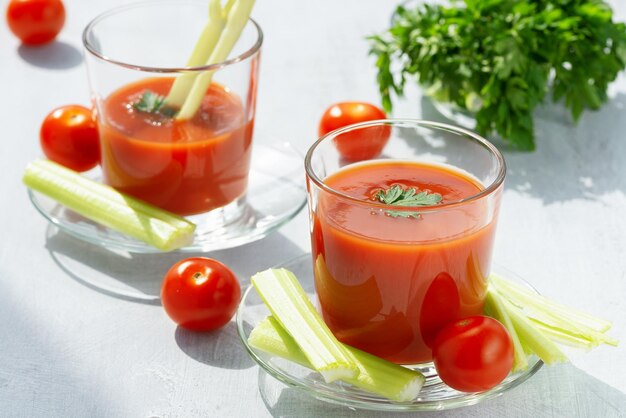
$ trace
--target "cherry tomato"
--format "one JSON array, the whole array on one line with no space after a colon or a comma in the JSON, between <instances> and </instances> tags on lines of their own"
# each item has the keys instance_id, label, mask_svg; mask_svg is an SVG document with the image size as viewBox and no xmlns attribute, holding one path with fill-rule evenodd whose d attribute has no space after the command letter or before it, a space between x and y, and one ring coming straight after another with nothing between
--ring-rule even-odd
<instances>
[{"instance_id":1,"label":"cherry tomato","mask_svg":"<svg viewBox=\"0 0 626 418\"><path fill-rule=\"evenodd\" d=\"M172 266L166 274L161 289L161 298L163 307L172 320L184 328L195 331L207 331L217 329L228 323L235 313L239 304L241 293L239 282L230 269L223 264L213 259L201 257L183 259Z\"/></svg>"},{"instance_id":2,"label":"cherry tomato","mask_svg":"<svg viewBox=\"0 0 626 418\"><path fill-rule=\"evenodd\" d=\"M503 380L511 370L513 362L513 347L511 339L505 327L495 319L484 316L472 316L450 323L440 331L435 340L433 347L433 360L439 376L448 386L463 392L480 392L493 388Z\"/></svg>"},{"instance_id":3,"label":"cherry tomato","mask_svg":"<svg viewBox=\"0 0 626 418\"><path fill-rule=\"evenodd\" d=\"M381 153L391 134L391 128L387 126L376 126L342 134L334 138L335 145L343 158L352 161L359 161L374 158ZM323 114L319 126L319 136L324 135L334 130L356 123L386 118L385 112L371 104L363 102L341 102L330 106Z\"/></svg>"},{"instance_id":4,"label":"cherry tomato","mask_svg":"<svg viewBox=\"0 0 626 418\"><path fill-rule=\"evenodd\" d=\"M98 130L90 109L79 105L68 105L57 108L48 114L41 125L40 134L40 142L43 152L49 159L76 171L86 171L96 166L100 159L100 151Z\"/></svg>"},{"instance_id":5,"label":"cherry tomato","mask_svg":"<svg viewBox=\"0 0 626 418\"><path fill-rule=\"evenodd\" d=\"M24 44L31 45L38 45L47 43L53 41L62 28L65 21L65 9L61 0L11 0L6 11L6 18L10 29Z\"/></svg>"}]
</instances>

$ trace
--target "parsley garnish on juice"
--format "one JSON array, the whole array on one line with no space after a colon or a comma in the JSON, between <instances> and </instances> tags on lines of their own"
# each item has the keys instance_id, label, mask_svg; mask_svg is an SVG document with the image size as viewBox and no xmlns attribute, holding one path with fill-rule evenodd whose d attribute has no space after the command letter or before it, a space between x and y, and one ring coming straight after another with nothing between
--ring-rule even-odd
<instances>
[{"instance_id":1,"label":"parsley garnish on juice","mask_svg":"<svg viewBox=\"0 0 626 418\"><path fill-rule=\"evenodd\" d=\"M389 31L370 37L370 53L376 57L377 79L384 109L389 113L392 108L392 94L401 96L407 81L416 81L434 100L450 103L473 114L476 121L475 129L485 136L496 132L512 146L521 150L535 149L533 112L550 95L553 102L562 102L569 110L574 120L578 120L584 109L599 109L608 100L607 87L626 66L626 24L613 22L612 8L603 0L540 1L529 0L450 0L449 5L412 2L397 7Z\"/></svg>"},{"instance_id":2,"label":"parsley garnish on juice","mask_svg":"<svg viewBox=\"0 0 626 418\"><path fill-rule=\"evenodd\" d=\"M141 112L159 114L166 116L171 117L176 113L175 109L166 105L165 96L160 95L149 90L146 90L142 95L139 100L132 105L134 109Z\"/></svg>"},{"instance_id":3,"label":"parsley garnish on juice","mask_svg":"<svg viewBox=\"0 0 626 418\"><path fill-rule=\"evenodd\" d=\"M431 193L427 191L422 191L418 192L416 188L412 187L406 189L398 185L394 185L387 190L381 189L374 195L374 199L384 204L409 207L428 206L436 205L442 201L442 195L438 193ZM390 217L418 218L420 213L412 211L386 211Z\"/></svg>"}]
</instances>

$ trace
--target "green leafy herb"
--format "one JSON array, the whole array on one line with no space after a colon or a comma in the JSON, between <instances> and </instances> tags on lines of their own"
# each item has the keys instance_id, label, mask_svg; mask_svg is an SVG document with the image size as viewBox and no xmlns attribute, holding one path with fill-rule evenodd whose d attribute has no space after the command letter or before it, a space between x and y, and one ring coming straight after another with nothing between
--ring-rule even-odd
<instances>
[{"instance_id":1,"label":"green leafy herb","mask_svg":"<svg viewBox=\"0 0 626 418\"><path fill-rule=\"evenodd\" d=\"M149 113L156 113L164 115L169 117L174 116L175 112L174 108L166 106L165 100L165 96L160 95L149 90L146 90L141 97L137 102L133 104L133 108L138 111Z\"/></svg>"},{"instance_id":2,"label":"green leafy herb","mask_svg":"<svg viewBox=\"0 0 626 418\"><path fill-rule=\"evenodd\" d=\"M409 188L405 189L398 185L393 185L392 187L386 190L381 190L376 193L374 198L380 202L389 205L403 206L407 207L432 206L437 204L442 201L442 195L438 193L430 193L427 191L418 192L415 188ZM419 217L419 213L411 211L387 211L387 214L393 217Z\"/></svg>"},{"instance_id":3,"label":"green leafy herb","mask_svg":"<svg viewBox=\"0 0 626 418\"><path fill-rule=\"evenodd\" d=\"M553 102L562 101L570 111L574 120L578 120L584 109L597 109L607 101L607 86L626 65L626 24L613 22L611 9L603 0L450 0L450 6L421 4L412 7L398 6L390 29L384 33L370 37L370 52L377 58L378 82L384 109L392 111L392 94L402 96L407 79L415 79L434 100L448 102L473 114L476 120L476 130L485 135L496 132L513 146L522 150L534 150L533 112L550 90Z\"/></svg>"}]
</instances>

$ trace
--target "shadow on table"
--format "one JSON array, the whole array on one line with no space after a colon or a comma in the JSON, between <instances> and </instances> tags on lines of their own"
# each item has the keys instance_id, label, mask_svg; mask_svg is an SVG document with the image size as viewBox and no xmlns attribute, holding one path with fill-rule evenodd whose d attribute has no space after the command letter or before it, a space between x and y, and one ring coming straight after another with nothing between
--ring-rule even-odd
<instances>
[{"instance_id":1,"label":"shadow on table","mask_svg":"<svg viewBox=\"0 0 626 418\"><path fill-rule=\"evenodd\" d=\"M626 395L569 364L545 367L528 381L497 398L485 401L476 405L447 411L408 413L385 413L385 416L414 416L422 418L471 417L503 416L510 417L601 417L606 418L623 417L626 411ZM323 416L330 416L340 418L374 418L382 416L382 412L358 410L317 400L297 389L286 386L259 369L258 381L260 393L266 407L274 418L315 418Z\"/></svg>"},{"instance_id":2,"label":"shadow on table","mask_svg":"<svg viewBox=\"0 0 626 418\"><path fill-rule=\"evenodd\" d=\"M160 289L163 277L169 268L176 262L184 258L195 256L203 256L217 259L231 267L240 281L243 291L249 284L249 279L252 274L302 253L301 249L278 232L261 240L235 248L207 253L182 253L176 252L152 254L140 254L108 249L82 241L63 232L53 226L49 226L46 239L46 247L55 263L70 277L80 283L103 294L130 301L158 305L160 304Z\"/></svg>"},{"instance_id":3,"label":"shadow on table","mask_svg":"<svg viewBox=\"0 0 626 418\"><path fill-rule=\"evenodd\" d=\"M175 333L175 339L178 346L183 352L193 359L201 363L221 368L232 369L246 369L255 365L243 346L237 332L235 322L232 321L222 328L211 332L199 333L193 332L177 326Z\"/></svg>"},{"instance_id":4,"label":"shadow on table","mask_svg":"<svg viewBox=\"0 0 626 418\"><path fill-rule=\"evenodd\" d=\"M72 68L81 64L83 58L81 52L75 47L63 41L56 40L49 44L35 47L20 45L18 48L18 54L23 60L34 66L44 68L55 70L62 70Z\"/></svg>"},{"instance_id":5,"label":"shadow on table","mask_svg":"<svg viewBox=\"0 0 626 418\"><path fill-rule=\"evenodd\" d=\"M57 322L57 318L43 317L37 305L39 299L17 294L6 287L7 281L0 280L0 316L9 322L1 327L4 333L0 339L0 410L0 416L39 416L43 417L64 416L84 416L88 407L90 411L107 411L110 415L116 406L115 388L110 387L110 382L87 362L73 356L72 343L51 332L47 322ZM67 326L78 328L79 320Z\"/></svg>"},{"instance_id":6,"label":"shadow on table","mask_svg":"<svg viewBox=\"0 0 626 418\"><path fill-rule=\"evenodd\" d=\"M626 131L626 94L620 92L598 111L585 112L578 124L570 123L565 109L557 105L548 105L539 110L543 112L535 118L535 133L537 148L535 152L515 152L500 145L506 160L508 169L506 183L507 189L540 199L545 205L577 199L596 200L603 196L618 191L626 194L626 141L623 136ZM439 112L427 97L421 97L422 118L455 124Z\"/></svg>"}]
</instances>

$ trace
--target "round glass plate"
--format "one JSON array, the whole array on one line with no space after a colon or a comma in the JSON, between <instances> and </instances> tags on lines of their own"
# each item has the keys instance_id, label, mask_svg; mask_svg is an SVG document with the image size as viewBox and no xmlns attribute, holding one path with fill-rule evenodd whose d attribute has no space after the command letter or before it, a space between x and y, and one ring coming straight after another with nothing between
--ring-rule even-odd
<instances>
[{"instance_id":1,"label":"round glass plate","mask_svg":"<svg viewBox=\"0 0 626 418\"><path fill-rule=\"evenodd\" d=\"M282 382L320 400L355 408L383 411L422 411L451 409L471 405L500 395L508 390L517 386L526 380L540 369L543 363L534 356L529 358L529 366L526 371L509 375L502 383L487 392L475 393L465 393L451 389L438 378L431 362L415 366L426 376L426 382L418 397L412 402L400 403L389 400L340 382L326 383L320 374L289 361L267 354L248 345L247 340L252 329L270 313L256 291L250 286L245 292L239 307L236 320L239 335L252 358L270 375ZM305 254L279 266L292 271L296 276L311 299L315 302L315 295L311 254ZM499 266L495 266L493 271L508 278L527 284L515 274Z\"/></svg>"},{"instance_id":2,"label":"round glass plate","mask_svg":"<svg viewBox=\"0 0 626 418\"><path fill-rule=\"evenodd\" d=\"M192 244L176 251L185 252L204 252L236 247L263 238L293 218L305 206L306 198L304 179L303 156L286 142L267 145L257 144L253 150L248 189L245 197L222 208L206 214L189 217L198 226ZM116 249L136 253L159 253L159 250L145 243L93 222L66 208L44 195L29 189L29 196L36 209L50 222L65 232L85 241L111 249ZM101 173L97 168L85 174L95 180L101 179Z\"/></svg>"}]
</instances>

